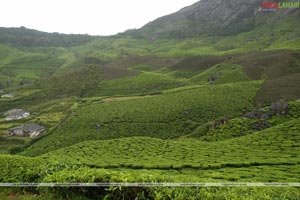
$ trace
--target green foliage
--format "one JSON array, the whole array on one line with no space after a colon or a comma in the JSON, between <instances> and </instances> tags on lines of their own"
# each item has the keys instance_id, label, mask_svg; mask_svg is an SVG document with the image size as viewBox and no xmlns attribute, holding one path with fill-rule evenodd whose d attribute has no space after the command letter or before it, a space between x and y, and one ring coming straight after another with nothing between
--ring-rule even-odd
<instances>
[{"instance_id":1,"label":"green foliage","mask_svg":"<svg viewBox=\"0 0 300 200\"><path fill-rule=\"evenodd\" d=\"M14 155L15 156L7 155L0 155L0 161L1 159L0 166L0 182L33 182L39 179L39 174L41 169L43 165L42 160L39 160L34 158L30 158Z\"/></svg>"},{"instance_id":2,"label":"green foliage","mask_svg":"<svg viewBox=\"0 0 300 200\"><path fill-rule=\"evenodd\" d=\"M289 165L244 167L236 168L227 168L207 170L184 169L180 170L147 170L127 169L123 168L115 169L104 169L90 168L79 165L72 165L61 163L48 161L48 164L39 159L33 159L16 156L0 156L1 164L1 169L8 174L4 175L1 181L8 182L13 180L19 182L28 182L26 181L49 183L182 183L201 182L232 181L233 179L241 181L281 181L286 182L295 180L295 176L299 178L298 170L297 166ZM238 187L236 188L226 187L221 188L215 187L124 187L110 186L112 187L55 187L21 188L17 189L11 188L1 190L0 195L6 196L17 193L19 199L27 198L40 199L121 199L119 198L132 199L188 199L192 196L201 199L222 199L226 198L235 199L260 199L263 197L274 199L298 199L299 191L297 188L287 187L282 188L278 187L274 188L270 187ZM16 179L9 177L15 175ZM10 168L2 166L11 166Z\"/></svg>"},{"instance_id":3,"label":"green foliage","mask_svg":"<svg viewBox=\"0 0 300 200\"><path fill-rule=\"evenodd\" d=\"M140 65L136 65L129 68L132 70L136 70L139 71L149 72L157 70L157 67L155 67L148 65L142 64L138 64Z\"/></svg>"},{"instance_id":4,"label":"green foliage","mask_svg":"<svg viewBox=\"0 0 300 200\"><path fill-rule=\"evenodd\" d=\"M296 101L289 102L289 104L288 117L293 118L299 118L300 116L300 100L296 100Z\"/></svg>"},{"instance_id":5,"label":"green foliage","mask_svg":"<svg viewBox=\"0 0 300 200\"><path fill-rule=\"evenodd\" d=\"M64 65L65 58L60 58L61 52L57 49L48 49L47 51L44 49L31 50L23 49L22 50L7 46L3 45L0 45L0 74L4 77L0 81L0 86L6 88L26 85L31 84L36 80L42 77L48 77L55 73L56 71Z\"/></svg>"},{"instance_id":6,"label":"green foliage","mask_svg":"<svg viewBox=\"0 0 300 200\"><path fill-rule=\"evenodd\" d=\"M226 167L239 167L257 165L281 165L289 163L293 165L297 164L299 160L298 154L300 149L298 143L299 140L300 122L299 118L285 123L280 124L271 128L245 136L219 142L209 143L196 140L183 140L177 141L135 137L111 140L95 141L89 141L81 143L40 156L46 161L52 159L60 162L79 163L94 167L99 167L110 168L119 167L157 169L166 169L173 168L178 169L185 168L208 169L216 169Z\"/></svg>"},{"instance_id":7,"label":"green foliage","mask_svg":"<svg viewBox=\"0 0 300 200\"><path fill-rule=\"evenodd\" d=\"M249 82L234 84L228 84L212 86L205 86L156 96L147 98L134 99L125 101L117 101L94 104L78 108L70 119L65 124L48 136L34 144L25 151L27 155L36 155L87 140L107 139L132 136L148 136L166 139L169 138L176 138L191 133L198 125L222 116L236 116L240 114L244 108L252 109L252 100L257 90L262 82ZM98 124L102 128L96 128Z\"/></svg>"},{"instance_id":8,"label":"green foliage","mask_svg":"<svg viewBox=\"0 0 300 200\"><path fill-rule=\"evenodd\" d=\"M9 44L18 47L29 47L44 46L48 47L55 46L75 46L86 43L92 40L93 38L92 36L86 35L70 35L55 33L50 33L42 32L25 28L26 27L21 27L19 28L0 28L0 43Z\"/></svg>"},{"instance_id":9,"label":"green foliage","mask_svg":"<svg viewBox=\"0 0 300 200\"><path fill-rule=\"evenodd\" d=\"M46 77L58 71L82 65L86 62L96 64L104 64L110 61L128 54L138 55L151 54L155 54L161 56L178 57L197 55L218 55L253 51L261 49L299 49L299 42L297 38L298 30L292 31L297 25L293 15L285 17L278 21L275 27L270 28L271 25L258 26L248 32L241 33L236 35L218 36L206 36L202 35L196 38L178 39L159 39L150 42L143 38L136 38L128 36L124 36L119 38L109 37L95 37L72 35L48 34L38 32L36 36L33 30L21 29L9 29L6 31L19 32L17 35L11 33L9 36L13 42L17 42L23 47L30 43L30 47L23 48L19 50L7 46L1 45L0 50L0 57L3 63L1 74L13 78L17 77L18 80L8 82L3 79L2 83L5 87L15 85L15 83L25 83L32 82L32 79L40 77ZM149 71L152 67L140 65L143 66L140 70L145 70ZM24 31L30 39L24 40ZM47 48L53 41L53 46L64 46ZM35 47L36 45L45 46L47 47ZM48 40L51 42L46 43L42 42ZM55 40L56 36L61 41ZM6 40L7 32L6 36L1 38ZM0 31L3 35L5 30ZM65 40L71 42L60 42ZM40 37L47 38L40 40ZM82 37L83 40L77 39ZM2 44L6 44L3 40Z\"/></svg>"},{"instance_id":10,"label":"green foliage","mask_svg":"<svg viewBox=\"0 0 300 200\"><path fill-rule=\"evenodd\" d=\"M299 145L300 119L296 119L283 123L266 130L245 136L225 141L208 143L195 140L164 140L149 138L137 137L109 140L84 142L34 158L29 158L20 156L0 155L0 172L1 182L57 182L61 183L74 182L85 182L89 183L98 182L171 182L175 183L182 182L203 182L236 181L243 182L247 181L256 182L297 182L299 178ZM299 190L295 188L278 188L274 189L269 187L263 188L198 188L138 187L74 188L55 188L46 188L32 189L31 193L40 193L37 197L52 198L68 198L94 199L126 197L130 199L134 198L141 199L163 199L167 198L186 199L192 196L207 199L239 198L250 199L258 199L263 197L275 199L298 199ZM23 192L31 189L26 188ZM100 169L103 167L108 169Z\"/></svg>"},{"instance_id":11,"label":"green foliage","mask_svg":"<svg viewBox=\"0 0 300 200\"><path fill-rule=\"evenodd\" d=\"M125 95L140 94L144 94L156 92L167 89L174 88L186 85L187 83L177 80L170 76L152 72L145 72L136 76L106 81L102 83L99 89L99 93L104 96L117 95Z\"/></svg>"},{"instance_id":12,"label":"green foliage","mask_svg":"<svg viewBox=\"0 0 300 200\"><path fill-rule=\"evenodd\" d=\"M47 79L41 80L38 86L44 90L38 94L36 98L43 98L52 99L65 98L71 96L77 96L82 97L92 94L94 89L103 79L102 73L98 65L92 64L72 71L61 75L56 75L51 77Z\"/></svg>"},{"instance_id":13,"label":"green foliage","mask_svg":"<svg viewBox=\"0 0 300 200\"><path fill-rule=\"evenodd\" d=\"M262 128L269 128L268 126L274 126L291 121L292 120L299 118L300 114L300 101L293 101L289 103L289 107L287 115L278 116L274 115L269 118L271 119L250 119L243 117L235 118L230 120L222 119L224 122L224 124L218 124L219 120L215 120L207 123L196 128L194 132L187 137L197 138L203 141L220 141L251 134L258 131L255 127L257 127L257 125ZM269 106L263 109L265 110L269 110ZM267 126L263 126L267 124L269 125Z\"/></svg>"},{"instance_id":14,"label":"green foliage","mask_svg":"<svg viewBox=\"0 0 300 200\"><path fill-rule=\"evenodd\" d=\"M199 137L200 140L207 141L217 141L224 140L236 137L238 137L250 134L255 132L256 131L251 128L251 125L255 123L258 120L252 120L245 118L235 118L231 120L230 120L224 125L217 126L213 128L209 128L210 123L201 126L196 129L190 136L191 137Z\"/></svg>"},{"instance_id":15,"label":"green foliage","mask_svg":"<svg viewBox=\"0 0 300 200\"><path fill-rule=\"evenodd\" d=\"M274 188L276 187L261 188L257 187L251 188L242 187L236 188L223 188L156 188L155 193L156 194L155 199L163 200L167 199L188 200L196 199L205 200L217 200L230 199L237 200L242 199L249 200L270 199L274 199L278 200L285 199L285 200L289 199L296 200L299 195L299 190L296 188Z\"/></svg>"},{"instance_id":16,"label":"green foliage","mask_svg":"<svg viewBox=\"0 0 300 200\"><path fill-rule=\"evenodd\" d=\"M292 14L280 18L272 23L266 25L264 20L258 21L258 24L250 30L233 35L216 36L200 35L190 38L181 39L175 38L169 38L150 40L143 37L135 37L130 35L126 35L110 37L95 37L84 35L67 35L55 33L51 34L36 31L23 28L16 29L10 29L0 28L0 87L6 88L30 84L40 78L48 77L54 74L60 73L89 64L106 64L112 61L132 55L154 55L164 57L182 58L182 57L202 55L224 55L262 50L287 49L299 50L299 30L295 28L298 22L298 17ZM151 65L147 65L140 63L136 66L132 66L133 69L150 71L157 68ZM183 73L173 74L176 77L190 78L194 73L190 74L187 71L184 75ZM229 75L226 79L224 75L226 82L233 82ZM292 69L297 68L297 63L291 63ZM235 79L239 79L238 70L234 74ZM266 16L262 19L268 20L275 16ZM248 78L241 73L241 79L244 80ZM121 68L124 66L117 66Z\"/></svg>"},{"instance_id":17,"label":"green foliage","mask_svg":"<svg viewBox=\"0 0 300 200\"><path fill-rule=\"evenodd\" d=\"M47 130L43 136L33 140L21 138L0 138L0 153L17 153L28 147L22 154L39 157L31 158L15 155L0 155L0 182L193 182L222 181L299 182L300 101L289 102L290 108L286 116L275 116L265 121L273 126L262 131L255 131L252 126L262 120L252 120L240 117L243 111L253 109L253 100L262 83L260 80L250 82L244 71L253 79L268 78L258 96L267 95L257 102L272 101L277 98L294 99L298 98L299 66L299 52L288 52L279 56L288 60L277 65L259 61L267 58L254 56L259 54L235 56L236 54L253 51L281 49L298 50L300 46L298 22L299 15L293 13L282 17L275 12L253 20L249 20L226 30L226 34L218 35L198 35L192 38L181 38L186 30L173 31L170 36L180 38L145 38L136 31L112 37L95 37L84 35L70 35L45 33L23 28L17 29L0 28L0 89L21 86L20 90L9 89L5 91L17 93L16 98L8 100L0 99L0 112L15 108L23 108L33 113L28 119L8 123L0 118L0 133L5 134L7 129L27 122L37 122L46 126ZM17 193L16 198L21 199L278 199L300 199L299 188L185 188L107 187L102 188L29 188L9 189L0 193L0 199L5 199L8 195ZM209 128L212 122L224 117L232 118L224 125ZM171 66L154 56L177 58L179 62ZM212 75L217 78L211 86L207 84ZM228 55L235 54L230 59L225 56L212 57L206 55ZM136 76L124 77L137 73L126 68L143 72ZM190 25L190 21L181 21L178 26L186 23ZM106 70L112 74L117 76L106 76ZM129 96L153 94L153 96ZM146 62L138 56L147 57ZM258 68L252 73L253 65ZM122 62L132 57L126 64ZM34 86L28 86L34 82Z\"/></svg>"},{"instance_id":18,"label":"green foliage","mask_svg":"<svg viewBox=\"0 0 300 200\"><path fill-rule=\"evenodd\" d=\"M22 139L16 138L12 138L0 137L0 154L7 154L9 153L14 154L18 152L20 152L24 150L24 146L29 142L25 140L21 138Z\"/></svg>"},{"instance_id":19,"label":"green foliage","mask_svg":"<svg viewBox=\"0 0 300 200\"><path fill-rule=\"evenodd\" d=\"M238 82L249 81L249 79L245 73L243 71L243 67L233 64L219 64L215 66L214 66L195 76L194 76L190 79L192 83L199 84L213 83L216 84L233 83ZM210 83L209 79L213 76L216 80L215 81L211 81Z\"/></svg>"},{"instance_id":20,"label":"green foliage","mask_svg":"<svg viewBox=\"0 0 300 200\"><path fill-rule=\"evenodd\" d=\"M2 199L6 199L7 196L17 198L21 200L50 200L54 199L61 200L67 199L78 200L115 199L135 199L140 200L151 199L164 200L168 199L185 200L199 199L202 200L220 200L227 199L240 200L238 199L253 200L269 199L280 200L295 200L299 199L299 191L297 188L287 187L283 188L273 187L267 187L263 188L259 187L242 187L236 188L228 187L230 188L214 187L209 188L185 187L166 188L159 187L149 188L133 187L129 188L125 187L112 187L110 188L92 188L44 188L37 191L13 190L11 189L7 190L1 194ZM16 191L20 193L15 194Z\"/></svg>"}]
</instances>

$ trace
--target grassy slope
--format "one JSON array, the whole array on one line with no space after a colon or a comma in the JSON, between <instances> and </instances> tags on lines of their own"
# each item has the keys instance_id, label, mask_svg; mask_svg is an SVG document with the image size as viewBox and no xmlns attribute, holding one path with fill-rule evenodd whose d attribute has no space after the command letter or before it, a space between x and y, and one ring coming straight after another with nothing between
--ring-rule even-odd
<instances>
[{"instance_id":1,"label":"grassy slope","mask_svg":"<svg viewBox=\"0 0 300 200\"><path fill-rule=\"evenodd\" d=\"M34 52L16 49L17 48L9 47L4 45L0 45L0 69L2 76L5 76L10 80L6 83L5 80L1 80L0 85L1 83L3 87L14 86L18 83L21 84L27 83L33 80L37 79L41 77L46 77L50 75L56 71L62 65L64 61L57 58L53 56L53 54L49 52L45 53L41 52Z\"/></svg>"},{"instance_id":2,"label":"grassy slope","mask_svg":"<svg viewBox=\"0 0 300 200\"><path fill-rule=\"evenodd\" d=\"M33 83L31 82L40 78L46 78L54 74L60 74L71 70L76 69L85 65L84 59L86 55L73 50L72 47L18 47L18 48L2 44L0 46L0 75L3 76L0 82L0 87L4 87L6 88L18 86L24 84Z\"/></svg>"},{"instance_id":3,"label":"grassy slope","mask_svg":"<svg viewBox=\"0 0 300 200\"><path fill-rule=\"evenodd\" d=\"M80 162L91 166L108 167L150 168L158 181L162 174L152 169L174 167L178 169L188 167L201 168L196 172L185 169L176 174L175 179L182 181L188 180L203 181L211 180L242 181L299 181L299 120L288 119L265 131L254 133L246 128L247 136L228 140L228 139L237 136L232 133L236 126L249 125L247 121L236 119L232 120L233 127L224 127L211 133L208 140L221 139L226 141L209 143L189 140L175 141L138 137L104 141L89 141L77 144L85 140L104 139L132 136L148 136L162 138L175 138L189 134L200 125L219 117L239 115L244 108L252 109L252 100L261 84L257 82L241 83L212 86L188 86L163 92L160 96L122 101L99 103L99 99L93 104L77 109L68 122L35 143L25 151L25 155L39 155L45 152L60 149L54 152L32 159L16 156L0 156L2 173L0 177L10 181L27 181L40 180L46 176L40 166L48 165L41 160L53 160L67 161L72 164ZM98 61L106 63L120 58L135 55L142 56L152 54L162 57L188 57L198 55L226 55L217 62L205 67L200 63L193 72L176 70L176 64L167 69L164 60L152 65L153 58L122 65L122 61L103 66L102 71L109 79L120 78L117 74L135 75L125 68L148 72L134 77L105 81L96 94L107 95L128 95L154 92L187 84L187 80L197 84L205 84L210 75L221 72L217 83L226 83L247 81L248 77L241 73L241 65L249 77L253 79L268 78L256 98L256 102L273 101L282 98L292 99L299 98L298 58L293 55L289 56L276 54L260 59L253 53L252 58L242 56L233 61L235 68L232 72L231 65L221 65L221 69L217 69L218 64L212 68L208 68L227 59L228 54L262 50L287 49L300 50L300 32L298 28L299 14L295 13L267 25L263 20L260 26L248 32L226 36L202 36L198 38L180 39L163 39L153 40L125 37L97 38L86 44L70 47L34 47L17 49L6 45L0 45L0 88L13 86L31 81L40 77L46 77L54 73L59 74L84 65L87 58L94 57ZM22 105L37 112L36 116L27 120L34 121L38 118L52 129L61 121L75 100L60 103L56 101L33 106L37 101L32 101L34 97L22 98L11 101L7 108ZM48 176L45 181L96 180L92 177L104 178L98 169L83 168L79 170L69 169ZM0 141L4 145L23 145L29 141L13 140ZM9 124L0 123L0 132L24 121ZM139 172L126 170L125 178ZM274 61L278 60L278 65L265 61L270 59ZM101 124L101 130L96 130L96 124ZM131 180L140 180L139 174ZM51 162L49 168L58 167ZM289 62L296 57L295 63ZM33 164L35 169L28 170ZM182 65L179 61L180 67L191 67ZM1 105L8 105L1 100ZM210 170L203 170L208 168L217 168ZM265 165L258 167L250 165ZM270 17L277 14L270 13ZM221 168L228 166L235 168ZM143 154L142 159L139 153ZM171 177L172 172L168 172Z\"/></svg>"},{"instance_id":4,"label":"grassy slope","mask_svg":"<svg viewBox=\"0 0 300 200\"><path fill-rule=\"evenodd\" d=\"M263 86L257 94L255 101L258 104L263 105L267 105L273 102L281 99L292 100L299 99L300 97L299 87L298 87L300 79L299 73L300 73L300 51L282 50L277 50L275 51L261 51L238 54L234 54L225 56L198 56L188 57L169 67L165 70L161 70L162 73L168 74L176 78L184 78L194 83L203 84L207 83L210 76L214 76L218 79L213 83L218 83L242 81L249 79L259 80L264 79L265 81Z\"/></svg>"},{"instance_id":5,"label":"grassy slope","mask_svg":"<svg viewBox=\"0 0 300 200\"><path fill-rule=\"evenodd\" d=\"M191 82L198 84L203 84L208 83L208 79L212 76L213 76L217 79L213 82L216 84L230 83L248 81L250 80L243 71L243 67L238 65L231 64L227 64L223 63L225 64L219 64L210 68L199 74L190 78Z\"/></svg>"},{"instance_id":6,"label":"grassy slope","mask_svg":"<svg viewBox=\"0 0 300 200\"><path fill-rule=\"evenodd\" d=\"M299 164L299 143L300 139L299 135L300 119L295 119L266 130L242 137L220 142L208 143L195 140L183 140L177 141L134 137L114 140L94 141L89 141L81 143L43 155L42 158L46 160L52 159L58 161L68 163L82 163L90 166L105 167L109 168L114 167L145 168L154 169L158 168L167 169L172 168L177 169L193 167L202 169L213 168L222 168L228 166L233 166L238 167L256 165L279 165ZM296 181L299 177L295 177Z\"/></svg>"},{"instance_id":7,"label":"grassy slope","mask_svg":"<svg viewBox=\"0 0 300 200\"><path fill-rule=\"evenodd\" d=\"M62 183L71 182L186 182L225 182L229 181L242 182L297 182L299 178L299 156L300 151L299 144L300 140L299 133L300 119L291 119L270 129L233 139L220 142L203 142L195 140L165 140L143 137L135 137L111 140L93 141L87 141L33 158L24 157L15 155L0 155L0 178L1 182L58 182ZM280 188L267 187L263 188L256 187L223 188L194 188L164 188L160 187L150 188L116 188L112 190L102 190L87 187L85 191L74 189L57 189L41 188L34 199L51 199L63 196L77 198L83 194L80 198L89 199L102 198L106 195L116 198L120 197L133 198L137 195L146 194L150 195L156 199L174 198L179 199L186 199L191 196L208 199L240 198L247 199L261 199L262 197L272 199L299 199L299 189L290 187ZM19 197L21 199L30 197L37 192L31 189L29 196L26 196L26 188ZM6 190L7 194L18 193L18 190Z\"/></svg>"},{"instance_id":8,"label":"grassy slope","mask_svg":"<svg viewBox=\"0 0 300 200\"><path fill-rule=\"evenodd\" d=\"M263 23L252 30L248 32L241 33L234 36L202 36L198 38L187 39L183 40L179 39L160 39L153 41L146 39L141 39L130 37L103 37L98 39L94 39L89 43L78 46L66 48L76 55L94 55L100 58L117 58L125 54L134 55L155 54L169 56L199 55L218 54L224 54L246 52L261 49L259 50L266 49L270 50L275 49L299 49L299 30L297 29L298 17L297 12L288 16L283 17L279 20L267 24ZM269 19L273 18L275 14L270 14Z\"/></svg>"},{"instance_id":9,"label":"grassy slope","mask_svg":"<svg viewBox=\"0 0 300 200\"><path fill-rule=\"evenodd\" d=\"M181 91L175 91L154 97L144 98L118 102L119 101L92 104L78 108L70 119L62 126L50 135L42 139L28 148L24 154L27 155L35 155L61 148L86 140L106 139L141 135L162 138L175 138L189 133L196 127L201 124L218 117L227 116L236 116L240 114L244 108L252 108L252 100L260 86L261 82L247 82L235 84L228 84L212 86L205 86L193 88ZM97 129L97 124L102 127Z\"/></svg>"},{"instance_id":10,"label":"grassy slope","mask_svg":"<svg viewBox=\"0 0 300 200\"><path fill-rule=\"evenodd\" d=\"M288 49L299 49L300 43L299 37L300 33L299 29L296 28L298 24L299 14L296 12L288 16L280 17L276 16L276 13L270 13L259 19L260 21L257 22L258 26L248 32L243 32L236 35L220 36L200 36L199 38L177 39L163 39L151 40L139 39L127 36L128 37L120 37L115 40L111 40L110 47L104 38L96 40L91 43L94 48L104 49L103 53L112 53L114 49L119 55L122 51L131 54L143 55L147 53L170 57L177 57L197 55L217 55L237 53L261 50ZM270 23L265 23L267 21Z\"/></svg>"},{"instance_id":11,"label":"grassy slope","mask_svg":"<svg viewBox=\"0 0 300 200\"><path fill-rule=\"evenodd\" d=\"M99 89L99 94L106 96L115 95L130 95L148 93L155 92L159 92L162 90L179 87L189 84L184 82L183 82L172 77L158 73L152 72L145 72L141 74L133 77L124 78L120 79L109 80L102 83Z\"/></svg>"},{"instance_id":12,"label":"grassy slope","mask_svg":"<svg viewBox=\"0 0 300 200\"><path fill-rule=\"evenodd\" d=\"M276 17L276 13L272 13L268 16L264 16L255 28L247 32L243 32L236 35L220 36L207 36L203 35L196 38L180 39L164 39L150 40L146 38L135 38L131 36L98 37L90 38L87 42L78 46L64 47L29 47L16 49L2 44L0 47L0 64L1 76L0 87L8 87L29 82L40 77L46 77L54 73L59 73L82 66L86 63L86 58L94 58L102 64L121 58L132 55L156 55L162 57L184 57L198 55L221 55L246 52L261 50L288 49L299 49L300 45L299 37L300 33L297 28L299 16L296 12L287 16L277 18L281 20L274 20ZM267 20L273 23L263 23ZM138 64L148 64L143 62ZM122 73L126 72L122 69Z\"/></svg>"},{"instance_id":13,"label":"grassy slope","mask_svg":"<svg viewBox=\"0 0 300 200\"><path fill-rule=\"evenodd\" d=\"M134 137L111 140L93 141L87 141L33 158L18 156L4 155L0 156L1 162L1 177L3 182L12 181L31 181L46 177L45 181L80 181L80 177L85 180L92 177L88 173L93 173L93 169L80 169L81 167L105 168L109 169L119 167L123 168L144 169L151 169L147 173L152 175L152 177L159 179L159 171L151 171L156 169L165 170L173 169L160 178L160 180L179 181L262 181L297 182L299 179L299 140L300 123L299 119L294 119L278 125L270 129L258 132L242 137L219 142L205 142L194 140L165 140L143 137ZM130 175L123 172L124 178L127 177L127 181L140 181L142 170L139 170L135 176ZM69 177L67 171L71 171L77 175ZM97 177L102 178L106 176L97 174ZM77 170L86 172L77 174ZM111 172L102 171L107 175ZM117 171L125 171L121 169L114 169ZM95 178L89 181L96 181ZM119 181L124 181L121 177ZM178 169L180 173L176 172Z\"/></svg>"},{"instance_id":14,"label":"grassy slope","mask_svg":"<svg viewBox=\"0 0 300 200\"><path fill-rule=\"evenodd\" d=\"M255 129L256 125L266 124L266 123L272 126L275 126L293 119L300 117L300 101L294 101L289 103L289 110L287 115L281 116L272 116L269 120L253 119L249 119L245 117L234 118L230 120L224 125L215 126L214 128L211 128L211 122L200 126L196 128L194 132L187 136L192 138L196 138L203 141L221 141L254 133L259 130Z\"/></svg>"},{"instance_id":15,"label":"grassy slope","mask_svg":"<svg viewBox=\"0 0 300 200\"><path fill-rule=\"evenodd\" d=\"M0 174L0 182L48 182L52 183L85 182L93 183L106 182L169 182L185 182L189 183L194 182L215 182L240 181L263 182L274 181L285 182L298 180L299 172L297 165L281 165L269 166L265 165L252 167L228 167L220 169L208 169L204 170L200 169L181 169L176 170L172 169L165 170L145 169L128 169L123 168L115 169L107 169L91 168L81 165L68 165L64 162L51 162L52 159L46 161L40 158L29 158L18 156L2 155L0 164L1 169ZM175 188L163 187L155 187L151 188L143 187L127 187L85 188L83 191L82 188L48 188L42 187L37 190L33 188L11 188L1 190L0 197L5 199L13 193L19 199L101 199L105 197L109 197L117 199L123 198L130 199L146 195L147 198L153 199L164 199L168 198L177 199L188 199L192 196L201 199L224 199L228 198L233 199L262 199L262 197L269 199L299 199L300 195L298 188L288 187L281 188L275 187L256 187L220 188L216 187L210 188L173 187Z\"/></svg>"}]
</instances>

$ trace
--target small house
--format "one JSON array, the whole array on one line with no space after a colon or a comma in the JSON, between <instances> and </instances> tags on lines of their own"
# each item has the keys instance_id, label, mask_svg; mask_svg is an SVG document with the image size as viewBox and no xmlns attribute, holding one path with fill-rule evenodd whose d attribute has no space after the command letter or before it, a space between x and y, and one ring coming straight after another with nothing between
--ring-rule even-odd
<instances>
[{"instance_id":1,"label":"small house","mask_svg":"<svg viewBox=\"0 0 300 200\"><path fill-rule=\"evenodd\" d=\"M12 94L5 94L0 97L2 98L14 98L14 95Z\"/></svg>"},{"instance_id":2,"label":"small house","mask_svg":"<svg viewBox=\"0 0 300 200\"><path fill-rule=\"evenodd\" d=\"M8 130L9 132L8 134L11 136L27 137L26 136L34 137L38 136L41 132L45 130L45 127L38 124L32 123L31 123L16 127Z\"/></svg>"},{"instance_id":3,"label":"small house","mask_svg":"<svg viewBox=\"0 0 300 200\"><path fill-rule=\"evenodd\" d=\"M5 117L6 116L12 115L18 112L23 111L23 109L12 109L4 113Z\"/></svg>"},{"instance_id":4,"label":"small house","mask_svg":"<svg viewBox=\"0 0 300 200\"><path fill-rule=\"evenodd\" d=\"M30 115L30 113L22 110L23 111L18 111L12 114L7 116L5 119L7 121L17 120L29 117Z\"/></svg>"},{"instance_id":5,"label":"small house","mask_svg":"<svg viewBox=\"0 0 300 200\"><path fill-rule=\"evenodd\" d=\"M9 135L11 136L15 136L24 137L25 135L24 130L23 132L22 128L18 127L10 129L9 130Z\"/></svg>"}]
</instances>

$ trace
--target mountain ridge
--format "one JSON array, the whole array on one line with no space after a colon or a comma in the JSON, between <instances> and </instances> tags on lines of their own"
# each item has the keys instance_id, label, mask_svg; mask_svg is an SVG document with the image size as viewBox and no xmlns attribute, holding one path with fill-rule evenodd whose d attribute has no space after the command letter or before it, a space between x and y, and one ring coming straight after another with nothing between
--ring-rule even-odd
<instances>
[{"instance_id":1,"label":"mountain ridge","mask_svg":"<svg viewBox=\"0 0 300 200\"><path fill-rule=\"evenodd\" d=\"M269 17L272 13L261 11L262 0L252 0L248 1L244 0L241 1L237 0L201 0L176 12L159 18L148 23L140 29L127 32L132 33L141 37L160 38L171 37L184 38L193 37L201 35L230 35L248 31L261 24L260 21ZM287 15L294 12L299 12L298 9L284 9L276 11L275 18Z\"/></svg>"}]
</instances>

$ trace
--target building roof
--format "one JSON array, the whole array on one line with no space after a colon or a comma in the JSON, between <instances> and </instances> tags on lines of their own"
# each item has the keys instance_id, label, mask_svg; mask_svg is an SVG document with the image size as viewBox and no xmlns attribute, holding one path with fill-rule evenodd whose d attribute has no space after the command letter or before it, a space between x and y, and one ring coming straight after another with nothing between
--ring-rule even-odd
<instances>
[{"instance_id":1,"label":"building roof","mask_svg":"<svg viewBox=\"0 0 300 200\"><path fill-rule=\"evenodd\" d=\"M12 94L5 94L0 97L4 98L13 98L15 96Z\"/></svg>"},{"instance_id":2,"label":"building roof","mask_svg":"<svg viewBox=\"0 0 300 200\"><path fill-rule=\"evenodd\" d=\"M21 116L25 114L29 114L29 112L26 112L22 110L20 111L18 111L9 116L10 117L17 117Z\"/></svg>"},{"instance_id":3,"label":"building roof","mask_svg":"<svg viewBox=\"0 0 300 200\"><path fill-rule=\"evenodd\" d=\"M34 132L36 131L40 131L44 129L45 127L38 124L32 123L28 123L30 124L27 124L16 127L9 129L9 131L12 131L20 129L24 131L26 133Z\"/></svg>"},{"instance_id":4,"label":"building roof","mask_svg":"<svg viewBox=\"0 0 300 200\"><path fill-rule=\"evenodd\" d=\"M38 125L40 124L31 123L29 124L27 124L23 125L23 130L26 132L32 132L39 131L44 129L44 126Z\"/></svg>"},{"instance_id":5,"label":"building roof","mask_svg":"<svg viewBox=\"0 0 300 200\"><path fill-rule=\"evenodd\" d=\"M16 112L10 115L6 116L6 118L5 118L7 121L20 119L25 118L31 115L29 114L31 113L23 111L19 111L17 112Z\"/></svg>"},{"instance_id":6,"label":"building roof","mask_svg":"<svg viewBox=\"0 0 300 200\"><path fill-rule=\"evenodd\" d=\"M22 109L12 109L8 111L3 114L7 116L8 115L12 115L18 112L20 112L24 110Z\"/></svg>"}]
</instances>

